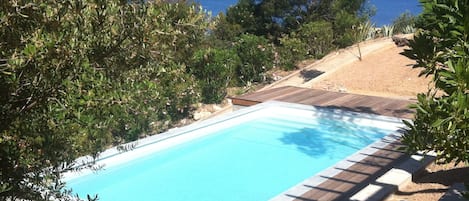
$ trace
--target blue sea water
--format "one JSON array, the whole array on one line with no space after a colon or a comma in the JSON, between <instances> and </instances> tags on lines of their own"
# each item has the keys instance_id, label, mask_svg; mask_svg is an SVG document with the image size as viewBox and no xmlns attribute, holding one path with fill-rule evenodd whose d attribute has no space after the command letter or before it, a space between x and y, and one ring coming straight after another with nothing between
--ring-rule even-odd
<instances>
[{"instance_id":1,"label":"blue sea water","mask_svg":"<svg viewBox=\"0 0 469 201\"><path fill-rule=\"evenodd\" d=\"M377 26L381 26L387 24L391 24L393 20L401 14L407 11L415 15L420 14L421 10L418 0L369 0L369 4L376 6L376 15L372 18L372 22L374 22ZM216 15L221 12L225 12L228 7L236 4L238 0L199 0L198 2L207 10L212 12L213 15Z\"/></svg>"}]
</instances>

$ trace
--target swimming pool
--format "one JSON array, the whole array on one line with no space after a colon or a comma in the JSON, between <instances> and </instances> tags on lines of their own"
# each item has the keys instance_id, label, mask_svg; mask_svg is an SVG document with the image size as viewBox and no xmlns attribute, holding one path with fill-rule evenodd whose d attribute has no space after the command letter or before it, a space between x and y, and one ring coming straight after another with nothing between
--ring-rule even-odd
<instances>
[{"instance_id":1,"label":"swimming pool","mask_svg":"<svg viewBox=\"0 0 469 201\"><path fill-rule=\"evenodd\" d=\"M137 146L134 150L120 154L114 149L104 153L98 163L104 165L104 169L94 173L90 172L72 173L65 176L68 186L81 196L88 194L98 194L101 200L258 200L285 200L281 193L288 190L288 194L303 192L297 187L290 188L303 182L311 182L311 177L321 172L330 171L330 167L368 146L391 134L402 126L400 119L372 115L368 115L329 109L320 109L310 106L277 102L269 102L247 108L217 119L207 121L148 138L137 142Z\"/></svg>"}]
</instances>

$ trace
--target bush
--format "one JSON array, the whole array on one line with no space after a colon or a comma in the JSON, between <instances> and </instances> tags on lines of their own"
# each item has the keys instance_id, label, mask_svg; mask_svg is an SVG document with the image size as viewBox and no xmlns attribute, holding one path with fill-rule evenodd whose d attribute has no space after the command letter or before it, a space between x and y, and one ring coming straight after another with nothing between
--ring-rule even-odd
<instances>
[{"instance_id":1,"label":"bush","mask_svg":"<svg viewBox=\"0 0 469 201\"><path fill-rule=\"evenodd\" d=\"M317 21L304 24L299 28L297 32L294 32L280 39L279 54L280 58L280 65L286 70L290 70L296 68L295 63L300 61L310 56L317 58L321 58L335 48L333 41L333 35L332 24L328 22L324 21Z\"/></svg>"},{"instance_id":2,"label":"bush","mask_svg":"<svg viewBox=\"0 0 469 201\"><path fill-rule=\"evenodd\" d=\"M314 22L306 23L300 27L295 36L301 40L307 47L307 54L312 56L316 58L321 58L335 48L333 41L334 41L333 37L334 35L331 22L321 21L316 21Z\"/></svg>"},{"instance_id":3,"label":"bush","mask_svg":"<svg viewBox=\"0 0 469 201\"><path fill-rule=\"evenodd\" d=\"M408 34L413 33L414 33L415 29L412 28L415 26L416 17L412 15L409 11L407 11L398 16L397 18L393 20L392 26L394 27L394 33Z\"/></svg>"},{"instance_id":4,"label":"bush","mask_svg":"<svg viewBox=\"0 0 469 201\"><path fill-rule=\"evenodd\" d=\"M408 128L403 137L403 141L411 152L420 151L435 151L440 162L449 163L453 161L467 163L469 162L469 142L468 138L469 124L469 36L469 0L443 0L441 1L422 1L423 7L423 12L418 21L418 32L408 44L411 49L405 50L404 55L416 61L415 67L423 68L421 75L432 76L435 87L426 94L419 94L417 103L412 106L417 110L412 123L406 121Z\"/></svg>"},{"instance_id":5,"label":"bush","mask_svg":"<svg viewBox=\"0 0 469 201\"><path fill-rule=\"evenodd\" d=\"M191 63L190 70L192 74L194 74L198 81L201 90L202 100L205 103L220 103L226 95L226 89L231 80L235 75L235 68L240 65L240 60L235 51L224 49L209 49L201 49L195 53Z\"/></svg>"},{"instance_id":6,"label":"bush","mask_svg":"<svg viewBox=\"0 0 469 201\"><path fill-rule=\"evenodd\" d=\"M382 29L381 27L381 32L384 37L392 37L394 34L394 26L392 25L383 25Z\"/></svg>"},{"instance_id":7,"label":"bush","mask_svg":"<svg viewBox=\"0 0 469 201\"><path fill-rule=\"evenodd\" d=\"M300 61L306 58L308 52L306 44L298 38L292 38L288 36L284 36L284 37L280 39L280 46L278 47L279 57L279 61L280 67L284 69L285 70L291 70L296 68L296 62Z\"/></svg>"},{"instance_id":8,"label":"bush","mask_svg":"<svg viewBox=\"0 0 469 201\"><path fill-rule=\"evenodd\" d=\"M185 4L170 4L163 1L152 1L142 4L114 0L92 1L73 0L69 1L35 1L4 1L0 6L0 134L0 200L52 200L68 198L60 176L62 172L77 168L74 163L75 158L89 154L96 157L101 151L117 143L136 139L151 132L158 132L182 118L188 116L192 106L198 99L195 89L196 85L194 78L186 72L184 63L205 35L207 26L206 15Z\"/></svg>"},{"instance_id":9,"label":"bush","mask_svg":"<svg viewBox=\"0 0 469 201\"><path fill-rule=\"evenodd\" d=\"M239 39L235 45L235 48L242 64L237 67L236 72L238 76L238 80L243 83L246 84L250 82L261 82L266 81L267 77L265 73L273 67L273 62L274 60L272 47L266 38L249 34L242 34Z\"/></svg>"},{"instance_id":10,"label":"bush","mask_svg":"<svg viewBox=\"0 0 469 201\"><path fill-rule=\"evenodd\" d=\"M360 20L353 14L351 14L345 11L341 10L342 11L339 11L335 17L335 20L333 25L334 37L334 43L337 47L342 48L347 47L354 44L356 42L355 35L353 32L352 28L358 24L360 24Z\"/></svg>"}]
</instances>

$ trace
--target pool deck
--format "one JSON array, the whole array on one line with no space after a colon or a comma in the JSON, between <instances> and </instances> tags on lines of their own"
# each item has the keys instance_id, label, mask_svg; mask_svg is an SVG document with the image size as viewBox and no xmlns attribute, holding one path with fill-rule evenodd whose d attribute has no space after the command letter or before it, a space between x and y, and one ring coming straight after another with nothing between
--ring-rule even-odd
<instances>
[{"instance_id":1,"label":"pool deck","mask_svg":"<svg viewBox=\"0 0 469 201\"><path fill-rule=\"evenodd\" d=\"M313 89L288 86L286 86L243 95L231 98L234 106L249 106L272 100L316 106L321 107L327 107L338 108L361 113L368 113L380 115L389 116L400 118L411 118L413 115L413 111L408 108L408 105L416 101L387 98L354 94L333 92Z\"/></svg>"},{"instance_id":2,"label":"pool deck","mask_svg":"<svg viewBox=\"0 0 469 201\"><path fill-rule=\"evenodd\" d=\"M319 107L336 108L363 113L368 113L399 118L408 119L413 116L413 111L407 107L414 101L361 95L326 91L304 88L286 86L253 93L232 98L233 105L238 106L249 106L272 100L310 105ZM346 169L341 169L340 173L332 176L324 175L319 176L328 179L316 186L305 186L310 189L300 196L296 195L285 195L297 201L317 201L344 200L355 200L350 197L352 197L370 184L381 185L375 181L385 173L390 170L410 156L400 150L403 146L398 140L389 143L385 148L376 148L374 153L370 154L363 154L367 157L359 161L349 161L355 164ZM380 197L368 198L364 200L380 200L385 199L386 195ZM396 185L391 188L397 188Z\"/></svg>"}]
</instances>

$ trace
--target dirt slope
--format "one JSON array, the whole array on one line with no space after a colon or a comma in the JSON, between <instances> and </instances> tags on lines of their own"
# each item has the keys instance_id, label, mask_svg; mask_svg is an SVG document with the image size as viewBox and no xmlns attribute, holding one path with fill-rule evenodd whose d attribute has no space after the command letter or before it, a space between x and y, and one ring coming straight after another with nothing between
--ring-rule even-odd
<instances>
[{"instance_id":1,"label":"dirt slope","mask_svg":"<svg viewBox=\"0 0 469 201\"><path fill-rule=\"evenodd\" d=\"M263 89L273 88L283 86L295 86L352 93L408 99L414 99L416 94L422 92L426 92L428 88L429 78L418 77L420 69L411 69L413 61L399 54L404 48L396 46L390 38L382 38L365 42L360 44L360 49L362 53L362 60L360 61L358 55L358 47L354 46L334 52L306 67L297 71L266 87Z\"/></svg>"},{"instance_id":2,"label":"dirt slope","mask_svg":"<svg viewBox=\"0 0 469 201\"><path fill-rule=\"evenodd\" d=\"M421 69L414 69L411 67L415 62L399 54L405 49L402 47L398 47L391 43L383 42L388 44L383 48L369 54L365 55L361 61L357 60L349 64L345 65L333 73L320 79L312 80L309 84L313 88L352 93L390 97L398 97L407 99L411 99L415 98L417 93L426 92L428 89L430 78L418 77Z\"/></svg>"}]
</instances>

